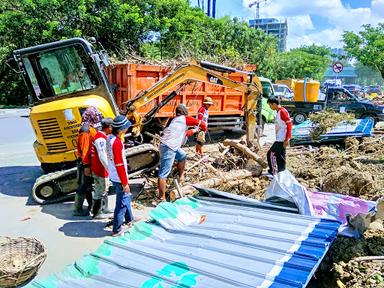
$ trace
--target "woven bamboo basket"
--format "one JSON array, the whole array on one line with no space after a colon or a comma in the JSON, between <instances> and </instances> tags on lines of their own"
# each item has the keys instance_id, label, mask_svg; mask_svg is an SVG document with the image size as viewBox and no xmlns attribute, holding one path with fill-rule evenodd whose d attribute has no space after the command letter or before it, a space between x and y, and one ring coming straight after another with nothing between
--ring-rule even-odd
<instances>
[{"instance_id":1,"label":"woven bamboo basket","mask_svg":"<svg viewBox=\"0 0 384 288\"><path fill-rule=\"evenodd\" d=\"M6 237L4 242L0 242L0 287L14 287L27 281L35 275L47 256L46 250L43 244L38 240L34 238L26 238L22 237L14 238Z\"/></svg>"}]
</instances>

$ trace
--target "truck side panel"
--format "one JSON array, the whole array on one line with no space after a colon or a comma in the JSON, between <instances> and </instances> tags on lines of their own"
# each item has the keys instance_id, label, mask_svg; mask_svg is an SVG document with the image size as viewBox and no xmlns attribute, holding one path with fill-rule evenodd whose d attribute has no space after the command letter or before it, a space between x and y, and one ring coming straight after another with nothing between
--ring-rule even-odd
<instances>
[{"instance_id":1,"label":"truck side panel","mask_svg":"<svg viewBox=\"0 0 384 288\"><path fill-rule=\"evenodd\" d=\"M226 115L233 116L243 116L243 112L242 108L245 102L244 94L235 90L206 83L197 82L189 84L180 91L178 95L162 108L156 116L159 117L171 117L175 108L179 102L186 103L191 113L201 107L204 98L208 96L213 99L214 105L210 109L210 116L222 116ZM116 102L123 111L125 107L124 103L133 98L142 91L147 89L162 78L172 71L173 68L156 65L148 65L124 63L126 64L116 64L107 71L108 76L111 83L117 85L115 92ZM172 91L168 91L168 93L144 106L139 110L140 114L145 114ZM247 75L240 73L232 73L226 76L232 79L241 82L247 82Z\"/></svg>"}]
</instances>

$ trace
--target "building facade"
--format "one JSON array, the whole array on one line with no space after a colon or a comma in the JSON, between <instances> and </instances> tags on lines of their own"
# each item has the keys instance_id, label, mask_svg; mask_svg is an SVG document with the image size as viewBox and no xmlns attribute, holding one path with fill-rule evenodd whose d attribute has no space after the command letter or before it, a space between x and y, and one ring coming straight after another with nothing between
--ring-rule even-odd
<instances>
[{"instance_id":1,"label":"building facade","mask_svg":"<svg viewBox=\"0 0 384 288\"><path fill-rule=\"evenodd\" d=\"M340 79L343 85L344 84L355 84L357 81L358 76L356 72L356 69L352 66L348 66L343 68L343 71L339 73L335 73L332 68L332 67L327 68L324 75L324 80Z\"/></svg>"},{"instance_id":2,"label":"building facade","mask_svg":"<svg viewBox=\"0 0 384 288\"><path fill-rule=\"evenodd\" d=\"M285 51L286 49L287 42L288 28L287 21L282 22L275 18L260 18L262 19L257 19L249 20L249 23L250 27L263 30L265 33L276 36L278 39L278 47L279 51Z\"/></svg>"}]
</instances>

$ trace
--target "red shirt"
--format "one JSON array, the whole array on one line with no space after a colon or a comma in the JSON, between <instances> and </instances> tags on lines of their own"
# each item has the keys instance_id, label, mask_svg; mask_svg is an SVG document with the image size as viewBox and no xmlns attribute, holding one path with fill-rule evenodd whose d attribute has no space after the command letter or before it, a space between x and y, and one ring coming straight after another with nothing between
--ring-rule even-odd
<instances>
[{"instance_id":1,"label":"red shirt","mask_svg":"<svg viewBox=\"0 0 384 288\"><path fill-rule=\"evenodd\" d=\"M291 138L292 132L292 122L289 115L288 111L283 107L280 107L278 111L277 110L276 123L276 141L281 142L287 141Z\"/></svg>"},{"instance_id":2,"label":"red shirt","mask_svg":"<svg viewBox=\"0 0 384 288\"><path fill-rule=\"evenodd\" d=\"M208 125L208 121L209 113L208 115L208 110L203 104L203 106L199 108L197 116L197 119L203 121Z\"/></svg>"},{"instance_id":3,"label":"red shirt","mask_svg":"<svg viewBox=\"0 0 384 288\"><path fill-rule=\"evenodd\" d=\"M123 187L128 184L128 174L127 159L126 161L124 146L122 142L119 138L112 134L108 136L107 143L108 167L109 167L110 179L115 182L120 182Z\"/></svg>"},{"instance_id":4,"label":"red shirt","mask_svg":"<svg viewBox=\"0 0 384 288\"><path fill-rule=\"evenodd\" d=\"M197 119L187 116L186 117L186 125L189 127L195 126L200 127L205 133L207 129L207 123L201 120L202 119ZM186 135L188 137L192 136L195 133L191 132L194 130L187 130Z\"/></svg>"},{"instance_id":5,"label":"red shirt","mask_svg":"<svg viewBox=\"0 0 384 288\"><path fill-rule=\"evenodd\" d=\"M106 147L107 137L105 133L101 131L98 131L94 137L92 142L91 151L91 170L96 176L105 178L108 177L108 164Z\"/></svg>"}]
</instances>

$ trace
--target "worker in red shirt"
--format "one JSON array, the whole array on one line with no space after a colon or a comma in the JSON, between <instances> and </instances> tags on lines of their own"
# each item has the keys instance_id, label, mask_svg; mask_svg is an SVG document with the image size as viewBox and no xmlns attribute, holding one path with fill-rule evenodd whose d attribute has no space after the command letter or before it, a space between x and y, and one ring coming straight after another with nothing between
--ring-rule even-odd
<instances>
[{"instance_id":1,"label":"worker in red shirt","mask_svg":"<svg viewBox=\"0 0 384 288\"><path fill-rule=\"evenodd\" d=\"M89 216L89 211L92 206L92 194L93 186L92 188L93 179L92 179L90 166L92 139L97 134L97 130L101 128L101 123L102 115L95 107L91 106L86 109L82 115L82 125L79 131L77 142L77 151L78 183L79 185L75 197L75 202L73 214L75 216ZM83 210L83 204L86 198L88 205L88 210Z\"/></svg>"},{"instance_id":2,"label":"worker in red shirt","mask_svg":"<svg viewBox=\"0 0 384 288\"><path fill-rule=\"evenodd\" d=\"M113 186L114 186L116 193L116 204L114 212L112 236L118 236L123 234L124 230L122 227L123 222L129 223L133 221L134 219L131 206L131 195L128 183L128 172L127 161L125 155L125 151L123 143L121 139L131 125L130 121L124 115L119 115L113 120L112 129L112 134L109 135L107 139L107 152L108 158L109 176Z\"/></svg>"},{"instance_id":3,"label":"worker in red shirt","mask_svg":"<svg viewBox=\"0 0 384 288\"><path fill-rule=\"evenodd\" d=\"M158 197L160 201L165 201L166 183L167 178L171 172L175 159L177 162L177 168L180 179L183 178L186 159L186 152L180 147L186 142L186 136L188 137L199 131L199 130L206 131L207 127L205 122L192 117L187 116L188 112L187 107L183 104L179 104L175 109L176 116L164 130L160 142L160 166L158 176L158 188L159 192ZM197 127L195 128L187 131L188 127Z\"/></svg>"},{"instance_id":4,"label":"worker in red shirt","mask_svg":"<svg viewBox=\"0 0 384 288\"><path fill-rule=\"evenodd\" d=\"M208 127L208 119L209 115L208 111L210 107L214 104L211 97L205 97L202 107L200 107L197 113L197 119L203 121ZM205 133L204 131L200 131L196 136L196 153L201 156L203 155L202 148L202 147L205 142Z\"/></svg>"},{"instance_id":5,"label":"worker in red shirt","mask_svg":"<svg viewBox=\"0 0 384 288\"><path fill-rule=\"evenodd\" d=\"M107 135L111 134L112 130L113 118L103 118L101 122L102 130L97 132L93 138L91 150L91 168L92 174L94 181L94 191L93 204L92 211L94 219L105 219L111 216L112 211L108 209L108 200L109 180L107 150L106 151L107 141Z\"/></svg>"},{"instance_id":6,"label":"worker in red shirt","mask_svg":"<svg viewBox=\"0 0 384 288\"><path fill-rule=\"evenodd\" d=\"M272 110L277 111L276 120L275 119L276 127L276 139L272 146L267 153L267 157L269 169L268 172L271 176L275 175L279 172L285 171L286 167L286 147L288 147L292 132L292 121L287 110L280 105L280 101L277 97L272 97L267 100L268 104Z\"/></svg>"}]
</instances>

